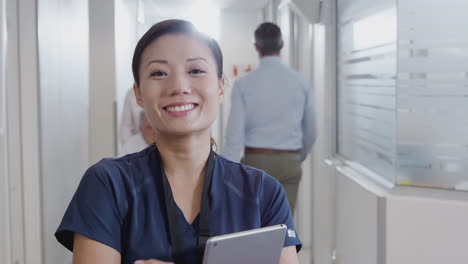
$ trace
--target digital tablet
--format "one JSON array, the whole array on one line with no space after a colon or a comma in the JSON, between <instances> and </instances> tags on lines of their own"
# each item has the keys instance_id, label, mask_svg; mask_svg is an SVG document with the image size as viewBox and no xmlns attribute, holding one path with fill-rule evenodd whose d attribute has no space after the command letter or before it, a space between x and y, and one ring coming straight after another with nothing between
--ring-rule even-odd
<instances>
[{"instance_id":1,"label":"digital tablet","mask_svg":"<svg viewBox=\"0 0 468 264\"><path fill-rule=\"evenodd\" d=\"M279 263L287 228L284 224L249 230L212 237L207 240L206 247L204 253L203 264L275 264Z\"/></svg>"}]
</instances>

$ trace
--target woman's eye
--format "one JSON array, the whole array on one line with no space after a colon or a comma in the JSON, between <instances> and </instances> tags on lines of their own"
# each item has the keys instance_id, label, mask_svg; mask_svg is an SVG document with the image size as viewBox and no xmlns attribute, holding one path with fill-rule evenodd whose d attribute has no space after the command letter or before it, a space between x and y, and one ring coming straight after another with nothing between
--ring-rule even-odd
<instances>
[{"instance_id":1,"label":"woman's eye","mask_svg":"<svg viewBox=\"0 0 468 264\"><path fill-rule=\"evenodd\" d=\"M151 72L150 76L153 77L159 77L167 75L165 72L159 71L153 71L155 72Z\"/></svg>"},{"instance_id":2,"label":"woman's eye","mask_svg":"<svg viewBox=\"0 0 468 264\"><path fill-rule=\"evenodd\" d=\"M205 71L198 69L193 69L188 72L191 74L198 74L205 73Z\"/></svg>"}]
</instances>

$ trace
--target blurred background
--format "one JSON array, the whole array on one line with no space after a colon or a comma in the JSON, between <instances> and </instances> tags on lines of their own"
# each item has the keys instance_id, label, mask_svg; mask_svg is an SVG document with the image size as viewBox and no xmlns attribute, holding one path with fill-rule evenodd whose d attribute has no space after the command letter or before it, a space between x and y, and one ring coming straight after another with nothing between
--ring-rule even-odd
<instances>
[{"instance_id":1,"label":"blurred background","mask_svg":"<svg viewBox=\"0 0 468 264\"><path fill-rule=\"evenodd\" d=\"M253 31L263 21L273 21L281 27L285 44L281 55L283 62L308 77L315 95L319 137L303 167L303 174L295 216L296 226L304 246L299 255L302 263L331 264L410 264L468 263L468 120L468 0L456 0L182 0L0 0L0 235L0 262L16 264L71 264L71 253L57 243L53 235L85 170L103 157L115 157L120 149L117 136L125 95L132 86L131 60L137 40L153 24L169 18L186 18L219 42L224 55L224 70L228 80L225 99L212 132L218 146L222 145L229 107L230 87L235 79L258 66L258 58L253 45Z\"/></svg>"}]
</instances>

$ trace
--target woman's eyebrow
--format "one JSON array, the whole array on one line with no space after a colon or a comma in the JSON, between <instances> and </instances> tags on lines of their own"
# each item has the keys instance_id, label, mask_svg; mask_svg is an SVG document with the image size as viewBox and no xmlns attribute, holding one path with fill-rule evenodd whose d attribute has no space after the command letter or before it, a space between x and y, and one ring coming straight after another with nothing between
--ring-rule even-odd
<instances>
[{"instance_id":1,"label":"woman's eyebrow","mask_svg":"<svg viewBox=\"0 0 468 264\"><path fill-rule=\"evenodd\" d=\"M204 58L200 57L193 57L195 58L191 58L187 59L187 63L188 62L199 60L203 60L201 61L207 62Z\"/></svg>"},{"instance_id":2,"label":"woman's eyebrow","mask_svg":"<svg viewBox=\"0 0 468 264\"><path fill-rule=\"evenodd\" d=\"M168 64L168 61L166 60L160 60L156 59L158 60L152 60L146 65L148 66L153 63Z\"/></svg>"}]
</instances>

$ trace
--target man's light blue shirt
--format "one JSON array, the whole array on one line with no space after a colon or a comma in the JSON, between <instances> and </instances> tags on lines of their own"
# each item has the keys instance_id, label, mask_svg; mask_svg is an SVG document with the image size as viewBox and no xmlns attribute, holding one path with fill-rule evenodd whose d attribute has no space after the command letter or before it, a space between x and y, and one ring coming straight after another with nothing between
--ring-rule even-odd
<instances>
[{"instance_id":1,"label":"man's light blue shirt","mask_svg":"<svg viewBox=\"0 0 468 264\"><path fill-rule=\"evenodd\" d=\"M280 57L276 56L261 57L259 67L235 81L231 96L231 109L227 125L225 141L222 151L223 155L234 161L239 162L241 152L245 146L250 147L289 150L299 150L302 162L306 157L316 138L316 121L314 99L311 88L307 80L300 74L282 64Z\"/></svg>"}]
</instances>

